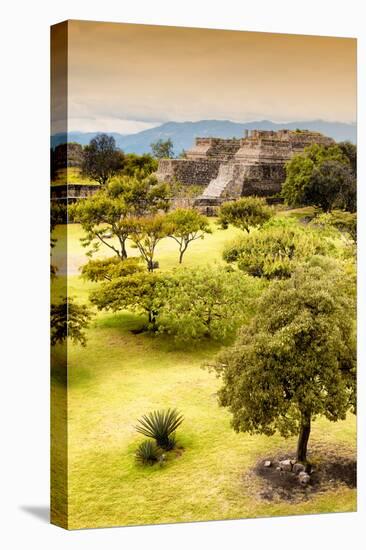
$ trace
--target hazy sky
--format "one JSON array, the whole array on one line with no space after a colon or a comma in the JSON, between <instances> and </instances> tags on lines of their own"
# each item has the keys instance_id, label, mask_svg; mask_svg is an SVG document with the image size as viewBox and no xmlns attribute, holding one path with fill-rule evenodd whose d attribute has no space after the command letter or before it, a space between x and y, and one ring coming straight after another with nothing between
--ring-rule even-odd
<instances>
[{"instance_id":1,"label":"hazy sky","mask_svg":"<svg viewBox=\"0 0 366 550\"><path fill-rule=\"evenodd\" d=\"M356 39L275 34L124 24L69 21L68 42L69 130L98 131L136 132L167 121L191 121L203 119L226 119L237 121L268 119L280 122L321 118L325 120L349 122L356 120Z\"/></svg>"}]
</instances>

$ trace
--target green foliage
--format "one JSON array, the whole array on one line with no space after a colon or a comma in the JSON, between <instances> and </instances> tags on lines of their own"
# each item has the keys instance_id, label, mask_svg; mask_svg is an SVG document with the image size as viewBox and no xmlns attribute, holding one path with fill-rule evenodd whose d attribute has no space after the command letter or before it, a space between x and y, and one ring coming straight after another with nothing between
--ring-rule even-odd
<instances>
[{"instance_id":1,"label":"green foliage","mask_svg":"<svg viewBox=\"0 0 366 550\"><path fill-rule=\"evenodd\" d=\"M90 301L100 310L109 310L114 312L126 309L139 312L143 311L148 314L150 325L154 326L158 315L159 305L155 292L156 288L158 282L163 281L163 277L150 272L137 272L130 275L126 275L101 284L97 289L91 292L90 297Z\"/></svg>"},{"instance_id":2,"label":"green foliage","mask_svg":"<svg viewBox=\"0 0 366 550\"><path fill-rule=\"evenodd\" d=\"M241 273L220 267L198 267L194 269L178 269L174 274L156 286L155 296L159 309L158 330L173 335L176 340L185 342L209 338L222 341L233 335L241 323L245 322L249 314L254 298L258 295L259 285Z\"/></svg>"},{"instance_id":3,"label":"green foliage","mask_svg":"<svg viewBox=\"0 0 366 550\"><path fill-rule=\"evenodd\" d=\"M348 158L354 176L356 176L357 172L357 149L356 145L355 145L349 141L343 141L345 142L340 142L339 141L338 146L341 150L344 156Z\"/></svg>"},{"instance_id":4,"label":"green foliage","mask_svg":"<svg viewBox=\"0 0 366 550\"><path fill-rule=\"evenodd\" d=\"M164 450L170 450L174 448L176 444L175 435L175 431L183 422L184 418L177 409L168 409L166 410L160 410L152 412L138 420L138 425L136 426L136 430L146 436L155 440L157 445Z\"/></svg>"},{"instance_id":5,"label":"green foliage","mask_svg":"<svg viewBox=\"0 0 366 550\"><path fill-rule=\"evenodd\" d=\"M154 157L158 159L167 158L173 158L174 156L173 144L172 140L169 138L166 140L160 139L155 142L151 143L151 147L152 151Z\"/></svg>"},{"instance_id":6,"label":"green foliage","mask_svg":"<svg viewBox=\"0 0 366 550\"><path fill-rule=\"evenodd\" d=\"M158 448L156 444L149 440L144 440L138 447L135 454L135 458L137 463L144 465L152 465L158 461L160 457L160 453Z\"/></svg>"},{"instance_id":7,"label":"green foliage","mask_svg":"<svg viewBox=\"0 0 366 550\"><path fill-rule=\"evenodd\" d=\"M138 249L142 257L145 261L149 272L154 270L154 256L156 247L159 241L167 236L166 216L157 213L155 216L147 216L133 219L133 225L134 223L133 231L130 236L131 240Z\"/></svg>"},{"instance_id":8,"label":"green foliage","mask_svg":"<svg viewBox=\"0 0 366 550\"><path fill-rule=\"evenodd\" d=\"M122 176L113 180L108 187L108 194L113 198L118 198L123 199L129 212L134 215L139 216L156 213L160 210L167 211L170 204L171 195L169 185L165 183L159 183L157 179L154 175L149 175L141 179L135 176Z\"/></svg>"},{"instance_id":9,"label":"green foliage","mask_svg":"<svg viewBox=\"0 0 366 550\"><path fill-rule=\"evenodd\" d=\"M63 343L68 337L75 343L79 343L84 347L86 344L85 330L89 327L91 317L92 317L90 310L86 305L80 305L74 302L70 296L69 299L65 298L59 303L51 304L51 345L55 345L57 343Z\"/></svg>"},{"instance_id":10,"label":"green foliage","mask_svg":"<svg viewBox=\"0 0 366 550\"><path fill-rule=\"evenodd\" d=\"M107 281L121 277L132 275L135 273L143 271L143 269L139 262L139 258L129 258L122 261L117 257L115 256L110 258L91 260L81 268L81 273L83 278L92 282Z\"/></svg>"},{"instance_id":11,"label":"green foliage","mask_svg":"<svg viewBox=\"0 0 366 550\"><path fill-rule=\"evenodd\" d=\"M327 228L335 228L342 233L347 234L355 243L357 239L357 213L353 213L345 211L338 210L334 210L329 213L323 213L317 216L313 219L311 223L316 227Z\"/></svg>"},{"instance_id":12,"label":"green foliage","mask_svg":"<svg viewBox=\"0 0 366 550\"><path fill-rule=\"evenodd\" d=\"M223 254L224 259L229 263L236 262L239 269L252 276L264 278L269 280L273 279L288 278L300 262L304 262L314 255L325 255L331 253L333 247L331 242L323 238L313 229L298 226L296 221L286 220L279 223L276 219L276 223L270 224L260 231L254 232L240 239L226 247Z\"/></svg>"},{"instance_id":13,"label":"green foliage","mask_svg":"<svg viewBox=\"0 0 366 550\"><path fill-rule=\"evenodd\" d=\"M157 170L158 166L158 161L148 154L139 155L133 154L126 154L124 160L123 170L122 168L121 174L125 176L138 178L139 180L143 179L151 174Z\"/></svg>"},{"instance_id":14,"label":"green foliage","mask_svg":"<svg viewBox=\"0 0 366 550\"><path fill-rule=\"evenodd\" d=\"M248 233L249 233L251 228L260 227L273 216L273 210L266 204L265 199L257 197L244 197L239 200L225 203L221 207L219 213L218 223L223 229L227 229L228 225L230 224Z\"/></svg>"},{"instance_id":15,"label":"green foliage","mask_svg":"<svg viewBox=\"0 0 366 550\"><path fill-rule=\"evenodd\" d=\"M333 208L342 208L354 210L356 206L356 184L354 167L356 162L355 158L356 154L349 145L334 145L327 147L318 144L314 144L304 149L303 153L294 156L286 165L286 179L282 188L282 195L287 203L292 206L307 205L317 205L327 212Z\"/></svg>"},{"instance_id":16,"label":"green foliage","mask_svg":"<svg viewBox=\"0 0 366 550\"><path fill-rule=\"evenodd\" d=\"M182 263L183 257L190 243L195 240L199 239L203 239L205 234L213 232L206 217L202 215L194 209L185 209L181 208L175 210L166 216L166 231L169 237L175 240L179 247L179 263Z\"/></svg>"},{"instance_id":17,"label":"green foliage","mask_svg":"<svg viewBox=\"0 0 366 550\"><path fill-rule=\"evenodd\" d=\"M70 206L69 213L73 220L81 224L86 234L83 240L83 246L91 248L87 254L91 255L98 251L102 245L110 249L121 259L127 258L126 241L133 234L138 236L141 232L140 223L136 220L136 216L151 215L160 210L166 210L169 205L170 196L169 187L165 184L159 184L154 176L149 176L141 180L124 176L112 182L106 187L87 199L81 200ZM111 241L113 235L115 240Z\"/></svg>"},{"instance_id":18,"label":"green foliage","mask_svg":"<svg viewBox=\"0 0 366 550\"><path fill-rule=\"evenodd\" d=\"M244 327L236 344L221 354L214 368L222 379L223 385L219 392L220 405L228 407L232 415L232 425L236 431L272 435L277 431L285 437L299 433L299 445L302 450L301 459L305 460L307 440L304 436L304 426L310 434L310 421L321 414L331 421L344 419L348 410L355 411L356 359L354 320L355 314L354 284L334 260L317 258L314 262L298 268L291 278L272 283L260 300L257 313L248 327Z\"/></svg>"},{"instance_id":19,"label":"green foliage","mask_svg":"<svg viewBox=\"0 0 366 550\"><path fill-rule=\"evenodd\" d=\"M106 134L99 134L90 141L89 145L85 146L83 153L83 159L81 169L81 175L96 181L101 185L105 186L111 178L117 174L122 170L124 163L124 153L116 147L116 143L114 137Z\"/></svg>"}]
</instances>

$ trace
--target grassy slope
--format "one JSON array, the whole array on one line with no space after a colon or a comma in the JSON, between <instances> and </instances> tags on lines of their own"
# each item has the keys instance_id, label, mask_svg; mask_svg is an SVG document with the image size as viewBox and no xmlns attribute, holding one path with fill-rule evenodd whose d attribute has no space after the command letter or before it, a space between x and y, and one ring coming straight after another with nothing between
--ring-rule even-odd
<instances>
[{"instance_id":1,"label":"grassy slope","mask_svg":"<svg viewBox=\"0 0 366 550\"><path fill-rule=\"evenodd\" d=\"M266 516L355 510L356 504L356 491L346 488L317 495L302 503L268 502L259 499L257 482L246 474L256 461L281 449L294 449L295 440L284 441L279 437L252 436L234 433L230 426L230 415L217 405L215 393L220 383L213 374L202 368L202 364L215 354L218 346L196 345L190 350L176 350L169 340L143 334L135 335L129 331L141 323L140 317L127 313L115 315L99 313L88 333L89 342L86 348L70 345L69 352L69 527L73 528ZM185 420L178 432L178 440L185 450L176 458L170 458L164 467L141 468L134 464L134 450L143 437L133 430L136 419L150 410L170 406L177 407L185 414ZM334 445L339 443L354 448L356 424L353 416L335 425L323 420L316 421L310 442L321 441ZM214 234L193 244L186 257L186 266L219 260L224 242L233 238L234 230ZM161 242L157 257L163 270L176 265L177 252L172 239ZM70 252L74 267L84 263L83 250L77 241L81 230L76 226L69 226ZM82 282L78 276L69 277L70 293L85 301L91 284ZM56 393L62 391L56 381L53 388ZM62 284L64 277L58 277L57 286Z\"/></svg>"}]
</instances>

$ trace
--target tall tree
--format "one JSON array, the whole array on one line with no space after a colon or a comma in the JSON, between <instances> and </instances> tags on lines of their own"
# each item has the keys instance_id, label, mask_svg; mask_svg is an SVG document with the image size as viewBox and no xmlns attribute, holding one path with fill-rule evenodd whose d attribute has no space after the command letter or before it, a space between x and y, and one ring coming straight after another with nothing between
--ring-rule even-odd
<instances>
[{"instance_id":1,"label":"tall tree","mask_svg":"<svg viewBox=\"0 0 366 550\"><path fill-rule=\"evenodd\" d=\"M85 146L83 153L83 159L81 167L81 171L82 175L97 181L100 185L105 186L111 178L119 173L122 169L124 165L124 155L122 151L116 147L116 143L114 137L106 134L99 134L90 141L89 145Z\"/></svg>"},{"instance_id":2,"label":"tall tree","mask_svg":"<svg viewBox=\"0 0 366 550\"><path fill-rule=\"evenodd\" d=\"M273 210L266 204L265 199L257 197L244 197L238 200L224 203L221 207L219 212L218 223L223 229L227 229L230 224L240 229L245 232L249 233L251 228L261 227L266 222L273 216Z\"/></svg>"},{"instance_id":3,"label":"tall tree","mask_svg":"<svg viewBox=\"0 0 366 550\"><path fill-rule=\"evenodd\" d=\"M182 263L184 254L186 251L190 243L198 239L203 239L205 235L212 232L208 221L206 217L202 215L194 209L176 209L167 215L166 220L167 230L168 236L175 240L179 247L179 263Z\"/></svg>"},{"instance_id":4,"label":"tall tree","mask_svg":"<svg viewBox=\"0 0 366 550\"><path fill-rule=\"evenodd\" d=\"M133 230L130 236L132 241L140 253L142 258L145 260L148 271L152 272L155 268L154 256L157 244L164 238L167 236L166 216L159 214L152 216L146 216L133 219Z\"/></svg>"},{"instance_id":5,"label":"tall tree","mask_svg":"<svg viewBox=\"0 0 366 550\"><path fill-rule=\"evenodd\" d=\"M311 265L299 268L290 279L274 282L260 300L258 311L249 327L244 328L236 344L222 353L214 367L222 379L223 385L219 392L220 404L228 408L232 414L232 424L235 431L271 435L278 431L284 437L298 434L297 460L304 462L307 458L307 450L312 421L319 416L325 416L330 422L345 419L348 409L355 413L356 364L354 283L332 260L316 258Z\"/></svg>"},{"instance_id":6,"label":"tall tree","mask_svg":"<svg viewBox=\"0 0 366 550\"><path fill-rule=\"evenodd\" d=\"M155 142L151 143L151 147L152 151L154 157L158 159L169 158L173 158L174 156L173 144L172 140L169 138L166 140L160 139Z\"/></svg>"}]
</instances>

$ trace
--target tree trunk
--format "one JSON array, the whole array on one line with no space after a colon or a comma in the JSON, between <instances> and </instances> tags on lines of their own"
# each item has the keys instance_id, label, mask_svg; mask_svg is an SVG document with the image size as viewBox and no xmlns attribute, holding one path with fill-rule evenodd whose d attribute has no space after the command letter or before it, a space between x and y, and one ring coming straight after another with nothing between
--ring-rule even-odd
<instances>
[{"instance_id":1,"label":"tree trunk","mask_svg":"<svg viewBox=\"0 0 366 550\"><path fill-rule=\"evenodd\" d=\"M184 251L182 251L184 250L180 251L179 260L179 264L181 264L183 259Z\"/></svg>"},{"instance_id":2,"label":"tree trunk","mask_svg":"<svg viewBox=\"0 0 366 550\"><path fill-rule=\"evenodd\" d=\"M307 458L307 449L311 428L311 415L307 413L303 413L301 419L301 423L299 435L298 439L297 452L297 460L300 462L306 462Z\"/></svg>"},{"instance_id":3,"label":"tree trunk","mask_svg":"<svg viewBox=\"0 0 366 550\"><path fill-rule=\"evenodd\" d=\"M127 257L127 253L125 241L123 240L121 243L121 257L122 259L126 259Z\"/></svg>"}]
</instances>

